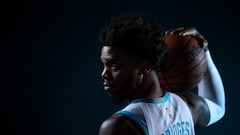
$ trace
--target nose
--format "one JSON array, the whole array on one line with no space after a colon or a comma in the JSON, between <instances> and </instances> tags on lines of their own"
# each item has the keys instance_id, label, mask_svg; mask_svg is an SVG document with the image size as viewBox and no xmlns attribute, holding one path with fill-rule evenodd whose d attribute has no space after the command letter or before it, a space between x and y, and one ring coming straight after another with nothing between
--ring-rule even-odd
<instances>
[{"instance_id":1,"label":"nose","mask_svg":"<svg viewBox=\"0 0 240 135\"><path fill-rule=\"evenodd\" d=\"M108 68L106 67L105 66L101 74L101 75L103 79L110 79L111 78L111 74Z\"/></svg>"}]
</instances>

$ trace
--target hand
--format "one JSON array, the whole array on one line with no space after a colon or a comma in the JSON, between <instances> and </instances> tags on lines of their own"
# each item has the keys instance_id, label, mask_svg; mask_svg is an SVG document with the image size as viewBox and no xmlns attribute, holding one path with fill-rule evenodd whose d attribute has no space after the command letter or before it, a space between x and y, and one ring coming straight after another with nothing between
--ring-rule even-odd
<instances>
[{"instance_id":1,"label":"hand","mask_svg":"<svg viewBox=\"0 0 240 135\"><path fill-rule=\"evenodd\" d=\"M208 49L208 41L195 29L197 28L187 28L179 27L181 28L171 29L165 32L165 35L175 35L186 36L188 35L193 37L198 41L199 45L203 47L206 52Z\"/></svg>"}]
</instances>

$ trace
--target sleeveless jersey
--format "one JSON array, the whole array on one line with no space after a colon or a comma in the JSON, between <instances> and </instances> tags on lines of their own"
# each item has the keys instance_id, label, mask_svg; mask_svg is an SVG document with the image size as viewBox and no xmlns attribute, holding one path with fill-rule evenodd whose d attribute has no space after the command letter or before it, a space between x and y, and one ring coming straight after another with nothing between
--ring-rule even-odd
<instances>
[{"instance_id":1,"label":"sleeveless jersey","mask_svg":"<svg viewBox=\"0 0 240 135\"><path fill-rule=\"evenodd\" d=\"M173 93L167 92L165 92L164 96L159 98L145 99L138 99L134 100L127 106L123 109L115 113L116 114L121 114L126 115L138 124L144 131L146 135L195 135L193 119L190 110L185 102L177 95Z\"/></svg>"}]
</instances>

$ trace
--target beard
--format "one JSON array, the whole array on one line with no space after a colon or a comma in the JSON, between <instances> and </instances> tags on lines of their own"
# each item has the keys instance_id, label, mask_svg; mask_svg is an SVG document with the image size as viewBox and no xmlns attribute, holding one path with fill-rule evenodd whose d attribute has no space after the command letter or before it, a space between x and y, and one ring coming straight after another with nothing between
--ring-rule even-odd
<instances>
[{"instance_id":1,"label":"beard","mask_svg":"<svg viewBox=\"0 0 240 135\"><path fill-rule=\"evenodd\" d=\"M137 86L137 75L134 74L133 76L129 77L129 79L126 79L122 84L118 86L111 92L109 92L109 100L110 100L112 104L117 105L121 104L125 99L129 99L132 95L133 97L135 92L136 92Z\"/></svg>"}]
</instances>

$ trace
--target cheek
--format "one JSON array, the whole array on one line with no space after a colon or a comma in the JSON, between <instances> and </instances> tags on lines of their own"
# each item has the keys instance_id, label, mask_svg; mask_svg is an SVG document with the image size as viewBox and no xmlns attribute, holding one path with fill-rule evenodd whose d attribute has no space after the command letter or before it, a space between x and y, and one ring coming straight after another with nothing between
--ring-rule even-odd
<instances>
[{"instance_id":1,"label":"cheek","mask_svg":"<svg viewBox=\"0 0 240 135\"><path fill-rule=\"evenodd\" d=\"M116 83L117 87L121 88L125 88L131 83L136 80L137 76L136 73L132 72L120 72L116 74L113 74L114 82Z\"/></svg>"},{"instance_id":2,"label":"cheek","mask_svg":"<svg viewBox=\"0 0 240 135\"><path fill-rule=\"evenodd\" d=\"M122 82L125 78L125 76L121 73L123 72L114 72L113 74L112 72L112 77L114 82L116 85Z\"/></svg>"}]
</instances>

